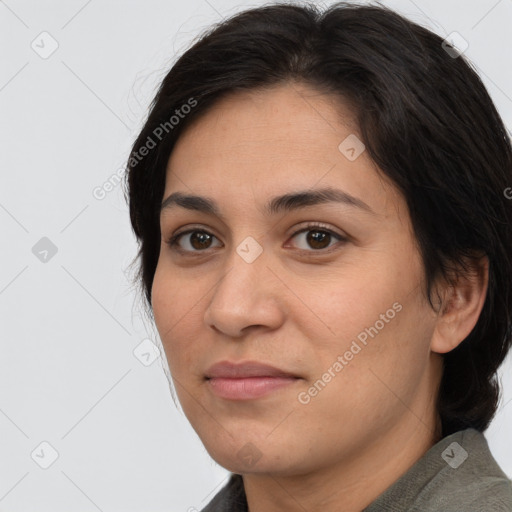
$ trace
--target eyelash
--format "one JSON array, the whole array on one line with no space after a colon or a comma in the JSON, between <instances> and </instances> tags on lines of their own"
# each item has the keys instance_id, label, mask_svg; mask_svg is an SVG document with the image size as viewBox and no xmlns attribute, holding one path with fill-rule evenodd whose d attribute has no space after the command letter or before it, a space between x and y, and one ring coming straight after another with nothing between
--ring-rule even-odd
<instances>
[{"instance_id":1,"label":"eyelash","mask_svg":"<svg viewBox=\"0 0 512 512\"><path fill-rule=\"evenodd\" d=\"M178 242L180 238L186 235L194 233L204 233L216 238L217 237L205 229L199 228L191 228L191 229L172 235L166 242L172 249L185 254L200 254L209 251L209 248L204 250L186 250L179 248ZM328 234L338 239L338 244L343 244L348 241L348 238L335 232L323 225L317 223L308 225L293 233L290 238L293 238L302 233L310 231L317 231ZM299 251L310 253L325 254L330 253L337 244L324 249L299 249Z\"/></svg>"}]
</instances>

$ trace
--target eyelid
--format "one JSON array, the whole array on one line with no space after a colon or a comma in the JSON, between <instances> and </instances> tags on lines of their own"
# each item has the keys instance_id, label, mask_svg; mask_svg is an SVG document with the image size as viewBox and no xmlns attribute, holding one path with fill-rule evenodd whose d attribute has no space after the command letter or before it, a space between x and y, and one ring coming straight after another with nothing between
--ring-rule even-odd
<instances>
[{"instance_id":1,"label":"eyelid","mask_svg":"<svg viewBox=\"0 0 512 512\"><path fill-rule=\"evenodd\" d=\"M347 239L348 236L338 232L333 228L329 225L321 222L312 221L308 222L302 223L302 227L297 228L297 226L295 225L289 237L293 237L302 232L316 229L327 232L341 239Z\"/></svg>"}]
</instances>

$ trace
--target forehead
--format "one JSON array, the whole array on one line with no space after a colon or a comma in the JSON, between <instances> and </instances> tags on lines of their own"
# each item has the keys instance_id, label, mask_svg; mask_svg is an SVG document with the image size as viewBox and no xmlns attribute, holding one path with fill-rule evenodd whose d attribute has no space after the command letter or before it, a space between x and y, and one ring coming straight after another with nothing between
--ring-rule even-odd
<instances>
[{"instance_id":1,"label":"forehead","mask_svg":"<svg viewBox=\"0 0 512 512\"><path fill-rule=\"evenodd\" d=\"M304 86L290 84L263 90L238 92L221 99L205 114L188 126L177 141L168 163L164 198L175 191L207 195L215 194L221 200L231 201L234 191L238 200L266 202L266 198L296 190L321 187L337 187L372 204L374 209L382 211L390 199L390 184L377 171L377 167L364 150L355 160L351 160L338 148L343 141L360 139L354 113L339 100Z\"/></svg>"}]
</instances>

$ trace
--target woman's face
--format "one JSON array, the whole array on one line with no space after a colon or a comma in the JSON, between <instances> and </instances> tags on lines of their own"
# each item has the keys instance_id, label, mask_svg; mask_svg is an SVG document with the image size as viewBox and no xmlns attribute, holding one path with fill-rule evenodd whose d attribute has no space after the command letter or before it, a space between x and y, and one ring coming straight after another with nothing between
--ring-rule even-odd
<instances>
[{"instance_id":1,"label":"woman's face","mask_svg":"<svg viewBox=\"0 0 512 512\"><path fill-rule=\"evenodd\" d=\"M287 85L260 92L244 92L225 98L182 134L169 160L164 199L176 193L206 198L202 201L169 201L161 213L161 248L152 291L154 317L165 350L176 391L185 414L214 460L232 472L246 473L300 474L349 459L384 438L430 427L434 412L434 395L439 376L438 356L429 351L436 316L424 298L423 269L404 199L378 171L356 138L357 128L348 110L331 98L303 86ZM237 379L222 370L214 379L210 368L218 362L256 362L278 368L287 378L261 369ZM333 193L322 202L313 195L328 188ZM277 197L312 193L313 200L304 196L276 201ZM173 235L184 233L171 246L167 243ZM204 201L214 203L215 212Z\"/></svg>"}]
</instances>

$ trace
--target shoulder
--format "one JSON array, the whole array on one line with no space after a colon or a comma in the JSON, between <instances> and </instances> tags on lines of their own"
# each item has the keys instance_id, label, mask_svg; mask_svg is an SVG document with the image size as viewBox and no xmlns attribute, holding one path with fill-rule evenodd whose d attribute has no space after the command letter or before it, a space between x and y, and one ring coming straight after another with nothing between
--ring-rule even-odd
<instances>
[{"instance_id":1,"label":"shoulder","mask_svg":"<svg viewBox=\"0 0 512 512\"><path fill-rule=\"evenodd\" d=\"M512 482L506 478L502 479L498 479L494 478L490 479L483 476L480 481L475 481L468 485L461 486L457 485L446 485L444 491L441 486L435 493L423 499L419 499L410 510L410 512L427 512L425 511L439 512L512 512Z\"/></svg>"},{"instance_id":2,"label":"shoulder","mask_svg":"<svg viewBox=\"0 0 512 512\"><path fill-rule=\"evenodd\" d=\"M441 457L446 464L436 478L440 492L437 497L432 496L431 501L435 504L439 502L440 510L448 511L480 512L484 510L488 512L512 512L512 482L502 470L491 453L484 434L474 429L468 429L458 432L442 440L439 449ZM460 458L454 463L450 462L456 458ZM453 459L449 458L452 454L456 455Z\"/></svg>"},{"instance_id":3,"label":"shoulder","mask_svg":"<svg viewBox=\"0 0 512 512\"><path fill-rule=\"evenodd\" d=\"M420 512L512 512L512 484L491 454L487 441L482 433L474 429L465 429L445 437L437 443L399 479L379 497L366 511L371 512L401 511Z\"/></svg>"}]
</instances>

